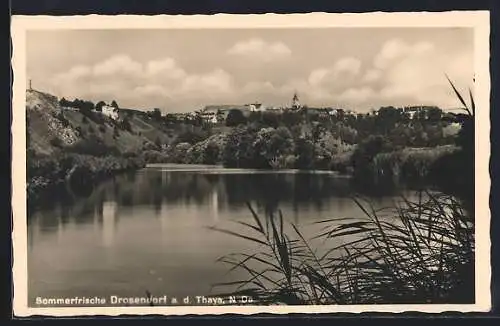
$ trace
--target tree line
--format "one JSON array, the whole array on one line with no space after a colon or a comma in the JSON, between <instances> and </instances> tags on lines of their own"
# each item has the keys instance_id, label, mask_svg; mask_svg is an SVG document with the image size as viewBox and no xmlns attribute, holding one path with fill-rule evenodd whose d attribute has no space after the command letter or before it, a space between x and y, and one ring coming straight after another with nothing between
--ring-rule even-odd
<instances>
[{"instance_id":1,"label":"tree line","mask_svg":"<svg viewBox=\"0 0 500 326\"><path fill-rule=\"evenodd\" d=\"M102 107L106 105L107 105L104 101L100 101L95 104L94 103L94 102L88 100L84 100L77 98L71 101L66 99L62 97L59 102L60 106L64 107L68 107L75 108L81 111L89 112L93 110L100 111L98 112L102 111ZM119 108L118 103L114 100L113 99L110 106L115 108L117 109Z\"/></svg>"}]
</instances>

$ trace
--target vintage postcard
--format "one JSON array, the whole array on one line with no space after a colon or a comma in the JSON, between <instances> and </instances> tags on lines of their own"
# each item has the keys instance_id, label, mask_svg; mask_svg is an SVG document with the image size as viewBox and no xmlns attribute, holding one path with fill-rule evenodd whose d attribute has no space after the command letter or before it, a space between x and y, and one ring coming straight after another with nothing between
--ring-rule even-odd
<instances>
[{"instance_id":1,"label":"vintage postcard","mask_svg":"<svg viewBox=\"0 0 500 326\"><path fill-rule=\"evenodd\" d=\"M14 312L15 316L146 315L293 313L489 311L490 307L489 167L490 141L489 11L425 13L301 14L158 16L12 16L13 68L13 246Z\"/></svg>"}]
</instances>

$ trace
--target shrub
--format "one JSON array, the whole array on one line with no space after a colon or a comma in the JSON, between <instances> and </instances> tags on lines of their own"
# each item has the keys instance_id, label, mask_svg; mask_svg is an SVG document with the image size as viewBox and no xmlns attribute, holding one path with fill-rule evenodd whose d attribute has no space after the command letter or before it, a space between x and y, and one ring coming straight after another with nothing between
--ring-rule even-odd
<instances>
[{"instance_id":1,"label":"shrub","mask_svg":"<svg viewBox=\"0 0 500 326\"><path fill-rule=\"evenodd\" d=\"M392 148L391 144L383 137L378 135L369 137L360 143L356 148L351 158L354 171L354 177L364 181L373 180L373 160L377 154L390 151Z\"/></svg>"},{"instance_id":2,"label":"shrub","mask_svg":"<svg viewBox=\"0 0 500 326\"><path fill-rule=\"evenodd\" d=\"M146 163L164 163L168 162L168 158L166 155L159 151L153 150L147 150L142 153L144 159Z\"/></svg>"},{"instance_id":3,"label":"shrub","mask_svg":"<svg viewBox=\"0 0 500 326\"><path fill-rule=\"evenodd\" d=\"M235 109L231 109L228 114L226 120L226 126L233 127L237 126L241 124L245 124L247 122L247 118L246 118L241 110Z\"/></svg>"},{"instance_id":4,"label":"shrub","mask_svg":"<svg viewBox=\"0 0 500 326\"><path fill-rule=\"evenodd\" d=\"M116 155L120 154L116 147L109 146L103 143L100 139L95 136L93 136L88 139L81 140L72 145L67 148L68 152L86 155L97 156Z\"/></svg>"},{"instance_id":5,"label":"shrub","mask_svg":"<svg viewBox=\"0 0 500 326\"><path fill-rule=\"evenodd\" d=\"M113 138L115 139L119 137L120 135L119 129L116 125L113 129L114 129L113 132Z\"/></svg>"},{"instance_id":6,"label":"shrub","mask_svg":"<svg viewBox=\"0 0 500 326\"><path fill-rule=\"evenodd\" d=\"M202 163L205 164L209 164L211 165L219 163L220 159L220 155L221 149L217 144L213 142L209 142L205 148L203 154L203 158Z\"/></svg>"},{"instance_id":7,"label":"shrub","mask_svg":"<svg viewBox=\"0 0 500 326\"><path fill-rule=\"evenodd\" d=\"M64 143L59 137L55 136L54 137L50 139L49 143L53 146L57 148L62 148L64 145Z\"/></svg>"},{"instance_id":8,"label":"shrub","mask_svg":"<svg viewBox=\"0 0 500 326\"><path fill-rule=\"evenodd\" d=\"M212 165L221 163L222 159L222 155L225 144L226 135L222 133L223 134L216 134L206 139L195 144L189 148L185 159L187 163L196 164L207 164Z\"/></svg>"},{"instance_id":9,"label":"shrub","mask_svg":"<svg viewBox=\"0 0 500 326\"><path fill-rule=\"evenodd\" d=\"M190 163L188 159L189 151L191 148L191 144L184 142L183 143L179 143L170 148L168 152L169 156L169 161L179 163Z\"/></svg>"},{"instance_id":10,"label":"shrub","mask_svg":"<svg viewBox=\"0 0 500 326\"><path fill-rule=\"evenodd\" d=\"M66 128L70 126L71 124L68 119L67 120L62 112L61 112L57 114L56 117L59 121L61 121L63 127Z\"/></svg>"},{"instance_id":11,"label":"shrub","mask_svg":"<svg viewBox=\"0 0 500 326\"><path fill-rule=\"evenodd\" d=\"M402 150L384 153L380 153L375 156L371 165L373 178L377 181L390 181L394 183L405 182L413 183L417 182L421 184L430 180L430 173L432 168L435 164L442 157L455 152L458 148L455 146L439 146L432 148L406 148Z\"/></svg>"},{"instance_id":12,"label":"shrub","mask_svg":"<svg viewBox=\"0 0 500 326\"><path fill-rule=\"evenodd\" d=\"M304 138L300 138L296 140L296 147L295 154L296 156L295 167L299 169L309 169L313 167L314 161L314 147L313 143L309 140Z\"/></svg>"},{"instance_id":13,"label":"shrub","mask_svg":"<svg viewBox=\"0 0 500 326\"><path fill-rule=\"evenodd\" d=\"M254 167L255 165L254 159L255 155L254 142L256 137L255 130L244 126L240 126L235 128L228 134L223 153L223 165L226 167L239 167L241 168Z\"/></svg>"},{"instance_id":14,"label":"shrub","mask_svg":"<svg viewBox=\"0 0 500 326\"><path fill-rule=\"evenodd\" d=\"M201 129L188 129L179 133L175 141L177 143L188 143L192 145L201 141L205 139L209 136L209 134Z\"/></svg>"},{"instance_id":15,"label":"shrub","mask_svg":"<svg viewBox=\"0 0 500 326\"><path fill-rule=\"evenodd\" d=\"M252 145L254 153L253 163L252 167L261 168L266 168L271 167L276 168L284 166L284 162L281 162L285 157L294 153L294 144L292 136L289 130L285 127L273 128L269 127L267 128L263 128L257 132L256 137Z\"/></svg>"},{"instance_id":16,"label":"shrub","mask_svg":"<svg viewBox=\"0 0 500 326\"><path fill-rule=\"evenodd\" d=\"M122 130L126 130L127 131L132 132L132 127L128 118L129 117L125 117L119 124L119 126Z\"/></svg>"}]
</instances>

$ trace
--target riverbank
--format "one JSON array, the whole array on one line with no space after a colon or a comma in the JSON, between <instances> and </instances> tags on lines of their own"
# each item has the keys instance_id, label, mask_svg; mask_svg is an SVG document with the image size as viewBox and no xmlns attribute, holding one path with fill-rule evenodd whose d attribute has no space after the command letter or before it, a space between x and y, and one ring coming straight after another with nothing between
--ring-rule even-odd
<instances>
[{"instance_id":1,"label":"riverbank","mask_svg":"<svg viewBox=\"0 0 500 326\"><path fill-rule=\"evenodd\" d=\"M149 163L144 167L148 168L161 169L161 171L172 172L178 171L185 172L197 172L221 174L319 174L334 175L340 177L352 178L352 175L344 174L337 171L325 170L316 170L312 169L308 170L296 169L263 169L241 168L228 168L221 165L184 164L170 163Z\"/></svg>"},{"instance_id":2,"label":"riverbank","mask_svg":"<svg viewBox=\"0 0 500 326\"><path fill-rule=\"evenodd\" d=\"M27 163L27 196L29 205L35 205L45 198L60 187L64 187L68 190L75 194L86 193L94 187L96 183L114 175L125 172L139 169L145 167L145 163L143 159L137 156L129 157L105 156L101 157L77 154L62 153L57 155L33 157L28 158Z\"/></svg>"}]
</instances>

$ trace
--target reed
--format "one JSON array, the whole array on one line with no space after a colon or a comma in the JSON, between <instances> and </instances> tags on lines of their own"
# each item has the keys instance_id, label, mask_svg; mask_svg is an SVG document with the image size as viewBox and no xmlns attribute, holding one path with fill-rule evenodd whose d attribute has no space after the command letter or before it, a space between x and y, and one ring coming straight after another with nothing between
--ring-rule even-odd
<instances>
[{"instance_id":1,"label":"reed","mask_svg":"<svg viewBox=\"0 0 500 326\"><path fill-rule=\"evenodd\" d=\"M323 231L312 238L321 240L322 246L314 246L302 233L296 225L291 224L291 231L286 231L282 214L270 212L261 218L249 204L254 223L236 222L248 229L248 233L238 233L228 229L211 228L256 244L258 249L252 254L239 253L222 256L219 261L230 265L229 271L240 269L247 273L247 278L234 282L214 284L216 288L225 287L232 290L221 295L250 295L261 304L366 304L385 303L389 304L404 303L472 303L474 299L474 217L464 210L460 201L450 195L420 191L416 201L403 197L391 207L376 210L369 201L360 197L352 198L364 215L360 218L344 218L321 221Z\"/></svg>"}]
</instances>

